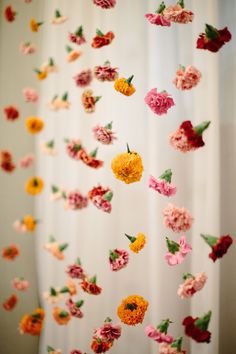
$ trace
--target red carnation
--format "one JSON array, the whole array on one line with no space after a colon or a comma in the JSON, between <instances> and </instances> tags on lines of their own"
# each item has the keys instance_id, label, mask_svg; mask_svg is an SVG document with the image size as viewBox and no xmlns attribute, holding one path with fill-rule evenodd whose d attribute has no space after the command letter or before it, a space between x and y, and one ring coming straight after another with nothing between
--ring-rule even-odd
<instances>
[{"instance_id":1,"label":"red carnation","mask_svg":"<svg viewBox=\"0 0 236 354\"><path fill-rule=\"evenodd\" d=\"M17 14L13 9L11 5L7 5L4 11L4 14L5 18L8 22L12 22L14 21Z\"/></svg>"},{"instance_id":2,"label":"red carnation","mask_svg":"<svg viewBox=\"0 0 236 354\"><path fill-rule=\"evenodd\" d=\"M101 293L102 289L102 288L97 285L96 282L96 276L95 276L89 280L84 279L80 284L83 291L84 291L90 294L95 295L99 295Z\"/></svg>"},{"instance_id":3,"label":"red carnation","mask_svg":"<svg viewBox=\"0 0 236 354\"><path fill-rule=\"evenodd\" d=\"M13 121L19 118L19 111L15 106L11 105L4 108L5 119Z\"/></svg>"},{"instance_id":4,"label":"red carnation","mask_svg":"<svg viewBox=\"0 0 236 354\"><path fill-rule=\"evenodd\" d=\"M208 50L212 52L218 52L219 50L225 43L230 41L232 36L227 27L223 28L224 29L218 30L210 25L206 24L205 31L205 33L201 33L197 41L197 48L200 49Z\"/></svg>"},{"instance_id":5,"label":"red carnation","mask_svg":"<svg viewBox=\"0 0 236 354\"><path fill-rule=\"evenodd\" d=\"M113 343L113 341L102 341L98 339L94 339L91 344L91 349L96 353L103 353L107 351L112 347Z\"/></svg>"},{"instance_id":6,"label":"red carnation","mask_svg":"<svg viewBox=\"0 0 236 354\"><path fill-rule=\"evenodd\" d=\"M205 343L210 343L211 337L211 332L207 331L208 327L211 317L211 311L208 312L208 313L201 318L197 317L198 318L193 318L189 316L184 319L182 323L185 328L185 334L195 340L196 342L200 343L207 342Z\"/></svg>"},{"instance_id":7,"label":"red carnation","mask_svg":"<svg viewBox=\"0 0 236 354\"><path fill-rule=\"evenodd\" d=\"M233 241L232 237L230 235L222 236L218 238L213 236L207 235L201 235L208 245L211 247L212 251L209 255L209 259L210 258L215 262L218 258L222 258L227 252Z\"/></svg>"},{"instance_id":8,"label":"red carnation","mask_svg":"<svg viewBox=\"0 0 236 354\"><path fill-rule=\"evenodd\" d=\"M105 34L104 34L99 30L97 30L96 33L97 34L93 39L91 46L94 48L100 48L104 46L108 45L112 42L115 37L114 33L111 31L110 31Z\"/></svg>"}]
</instances>

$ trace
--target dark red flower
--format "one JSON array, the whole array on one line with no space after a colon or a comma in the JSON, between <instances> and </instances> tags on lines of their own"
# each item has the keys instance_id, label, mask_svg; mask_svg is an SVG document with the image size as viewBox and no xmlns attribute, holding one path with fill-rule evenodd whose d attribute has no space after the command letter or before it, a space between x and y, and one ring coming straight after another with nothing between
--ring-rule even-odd
<instances>
[{"instance_id":1,"label":"dark red flower","mask_svg":"<svg viewBox=\"0 0 236 354\"><path fill-rule=\"evenodd\" d=\"M218 30L212 26L208 25L206 25L205 32L200 34L198 39L197 40L197 48L200 49L208 50L212 52L218 52L219 50L225 43L230 41L232 36L227 27L224 28L220 30Z\"/></svg>"},{"instance_id":2,"label":"dark red flower","mask_svg":"<svg viewBox=\"0 0 236 354\"><path fill-rule=\"evenodd\" d=\"M96 186L98 187L93 187L88 193L88 197L90 200L94 200L92 199L97 196L102 196L107 193L107 192L111 190L110 189L109 187L105 187L105 188L100 185Z\"/></svg>"},{"instance_id":3,"label":"dark red flower","mask_svg":"<svg viewBox=\"0 0 236 354\"><path fill-rule=\"evenodd\" d=\"M4 108L5 119L13 121L19 118L19 112L17 108L15 106L11 105Z\"/></svg>"},{"instance_id":4,"label":"dark red flower","mask_svg":"<svg viewBox=\"0 0 236 354\"><path fill-rule=\"evenodd\" d=\"M10 173L14 171L16 167L13 163L14 162L8 161L3 161L2 163L1 161L1 166L2 170L4 170L6 172Z\"/></svg>"},{"instance_id":5,"label":"dark red flower","mask_svg":"<svg viewBox=\"0 0 236 354\"><path fill-rule=\"evenodd\" d=\"M12 294L2 305L5 310L9 311L13 310L16 305L18 301L18 299L16 295L14 294Z\"/></svg>"},{"instance_id":6,"label":"dark red flower","mask_svg":"<svg viewBox=\"0 0 236 354\"><path fill-rule=\"evenodd\" d=\"M80 284L82 289L86 292L93 295L99 295L101 293L102 289L102 288L97 285L96 282L95 278L88 280L84 279Z\"/></svg>"},{"instance_id":7,"label":"dark red flower","mask_svg":"<svg viewBox=\"0 0 236 354\"><path fill-rule=\"evenodd\" d=\"M225 235L227 236L221 236L218 240L216 244L212 247L212 251L209 255L210 258L215 262L218 258L222 258L224 254L226 254L233 241L232 237L229 235Z\"/></svg>"},{"instance_id":8,"label":"dark red flower","mask_svg":"<svg viewBox=\"0 0 236 354\"><path fill-rule=\"evenodd\" d=\"M185 334L195 340L196 342L200 343L207 342L205 343L210 343L211 337L211 331L210 333L207 329L203 329L198 326L197 323L200 319L197 317L198 318L193 318L190 316L189 316L185 318L182 323L185 327ZM207 325L208 327L209 319L208 321Z\"/></svg>"},{"instance_id":9,"label":"dark red flower","mask_svg":"<svg viewBox=\"0 0 236 354\"><path fill-rule=\"evenodd\" d=\"M13 22L15 19L17 13L14 11L11 5L7 5L4 11L4 13L5 19L9 22Z\"/></svg>"},{"instance_id":10,"label":"dark red flower","mask_svg":"<svg viewBox=\"0 0 236 354\"><path fill-rule=\"evenodd\" d=\"M205 144L202 138L202 135L197 134L192 125L191 121L184 121L179 128L184 130L184 133L187 138L190 145L195 148L201 147L205 145Z\"/></svg>"}]
</instances>

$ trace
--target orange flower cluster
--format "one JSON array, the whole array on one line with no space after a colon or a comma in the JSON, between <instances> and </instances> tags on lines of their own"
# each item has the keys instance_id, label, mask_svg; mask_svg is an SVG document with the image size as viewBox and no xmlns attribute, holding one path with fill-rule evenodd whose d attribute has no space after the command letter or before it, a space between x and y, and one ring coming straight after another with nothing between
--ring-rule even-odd
<instances>
[{"instance_id":1,"label":"orange flower cluster","mask_svg":"<svg viewBox=\"0 0 236 354\"><path fill-rule=\"evenodd\" d=\"M60 325L67 325L67 323L71 320L71 316L70 316L69 312L66 311L59 307L54 307L52 311L53 318L54 318L56 322Z\"/></svg>"},{"instance_id":2,"label":"orange flower cluster","mask_svg":"<svg viewBox=\"0 0 236 354\"><path fill-rule=\"evenodd\" d=\"M148 303L142 296L136 295L132 295L122 300L122 302L118 308L117 313L122 322L128 325L132 325L132 326L137 324L142 323L145 315L145 313L148 307Z\"/></svg>"},{"instance_id":3,"label":"orange flower cluster","mask_svg":"<svg viewBox=\"0 0 236 354\"><path fill-rule=\"evenodd\" d=\"M43 309L41 308L36 308L34 312L32 314L28 314L24 315L20 322L19 326L19 330L21 334L29 334L35 336L39 336L41 332L43 324L43 322L45 317L45 313Z\"/></svg>"},{"instance_id":4,"label":"orange flower cluster","mask_svg":"<svg viewBox=\"0 0 236 354\"><path fill-rule=\"evenodd\" d=\"M7 260L13 260L18 256L20 252L19 253L19 248L15 245L13 244L11 244L7 247L3 248L2 253L2 257Z\"/></svg>"}]
</instances>

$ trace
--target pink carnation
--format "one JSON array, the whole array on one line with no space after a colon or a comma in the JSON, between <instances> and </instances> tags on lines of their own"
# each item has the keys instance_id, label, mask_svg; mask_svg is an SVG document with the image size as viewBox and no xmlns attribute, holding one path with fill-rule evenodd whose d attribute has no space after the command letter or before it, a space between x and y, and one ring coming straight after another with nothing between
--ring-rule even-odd
<instances>
[{"instance_id":1,"label":"pink carnation","mask_svg":"<svg viewBox=\"0 0 236 354\"><path fill-rule=\"evenodd\" d=\"M80 306L78 306L70 297L66 302L66 306L67 306L71 315L72 316L78 318L82 318L84 315L80 308Z\"/></svg>"},{"instance_id":2,"label":"pink carnation","mask_svg":"<svg viewBox=\"0 0 236 354\"><path fill-rule=\"evenodd\" d=\"M84 271L81 265L77 264L72 264L74 265L69 265L66 270L66 272L71 278L76 279L84 279L85 277Z\"/></svg>"},{"instance_id":3,"label":"pink carnation","mask_svg":"<svg viewBox=\"0 0 236 354\"><path fill-rule=\"evenodd\" d=\"M121 335L121 326L119 325L113 325L112 323L108 322L101 327L95 331L94 335L96 338L100 338L103 340L111 341L119 339L119 338Z\"/></svg>"},{"instance_id":4,"label":"pink carnation","mask_svg":"<svg viewBox=\"0 0 236 354\"><path fill-rule=\"evenodd\" d=\"M22 278L14 278L12 282L12 287L16 289L16 290L23 291L27 290L29 287L29 282L26 280Z\"/></svg>"},{"instance_id":5,"label":"pink carnation","mask_svg":"<svg viewBox=\"0 0 236 354\"><path fill-rule=\"evenodd\" d=\"M113 143L113 140L117 139L115 136L114 132L111 129L111 128L100 126L99 124L95 126L92 131L93 131L95 139L99 141L100 142L105 145L109 145Z\"/></svg>"},{"instance_id":6,"label":"pink carnation","mask_svg":"<svg viewBox=\"0 0 236 354\"><path fill-rule=\"evenodd\" d=\"M71 351L70 354L84 354L79 350L75 349Z\"/></svg>"},{"instance_id":7,"label":"pink carnation","mask_svg":"<svg viewBox=\"0 0 236 354\"><path fill-rule=\"evenodd\" d=\"M127 266L127 265L129 261L129 254L126 250L120 249L115 249L111 251L110 252L109 261L111 270L114 271L118 271Z\"/></svg>"},{"instance_id":8,"label":"pink carnation","mask_svg":"<svg viewBox=\"0 0 236 354\"><path fill-rule=\"evenodd\" d=\"M149 188L151 188L163 195L168 197L172 196L176 194L176 188L173 184L169 183L164 179L156 179L152 176L149 176Z\"/></svg>"},{"instance_id":9,"label":"pink carnation","mask_svg":"<svg viewBox=\"0 0 236 354\"><path fill-rule=\"evenodd\" d=\"M72 158L76 160L80 160L80 157L79 152L82 147L81 141L79 140L72 140L68 142L67 141L66 150L68 155Z\"/></svg>"},{"instance_id":10,"label":"pink carnation","mask_svg":"<svg viewBox=\"0 0 236 354\"><path fill-rule=\"evenodd\" d=\"M172 5L164 9L163 14L166 19L166 20L177 23L182 24L186 24L193 21L194 15L192 11L187 10L183 8L178 4L174 5Z\"/></svg>"},{"instance_id":11,"label":"pink carnation","mask_svg":"<svg viewBox=\"0 0 236 354\"><path fill-rule=\"evenodd\" d=\"M67 194L65 207L66 209L77 210L85 208L88 204L88 200L87 197L83 197L79 190L75 190L75 191L70 192Z\"/></svg>"},{"instance_id":12,"label":"pink carnation","mask_svg":"<svg viewBox=\"0 0 236 354\"><path fill-rule=\"evenodd\" d=\"M29 168L34 162L35 158L33 154L29 154L27 155L22 158L21 159L19 163L19 167L25 169L25 168Z\"/></svg>"},{"instance_id":13,"label":"pink carnation","mask_svg":"<svg viewBox=\"0 0 236 354\"><path fill-rule=\"evenodd\" d=\"M36 90L32 88L28 88L28 87L24 89L23 90L23 95L26 102L32 102L34 103L38 101L38 94Z\"/></svg>"},{"instance_id":14,"label":"pink carnation","mask_svg":"<svg viewBox=\"0 0 236 354\"><path fill-rule=\"evenodd\" d=\"M189 143L187 136L186 137L184 129L180 128L178 130L170 135L170 143L175 149L184 153L195 150L197 149L195 148L190 144Z\"/></svg>"},{"instance_id":15,"label":"pink carnation","mask_svg":"<svg viewBox=\"0 0 236 354\"><path fill-rule=\"evenodd\" d=\"M159 343L167 343L169 344L173 342L173 337L164 333L150 325L149 325L145 327L145 334L150 338Z\"/></svg>"},{"instance_id":16,"label":"pink carnation","mask_svg":"<svg viewBox=\"0 0 236 354\"><path fill-rule=\"evenodd\" d=\"M114 81L118 78L118 74L117 69L119 68L112 68L110 64L110 62L106 62L105 64L104 62L104 66L96 66L94 69L94 75L96 79L103 82L104 81Z\"/></svg>"},{"instance_id":17,"label":"pink carnation","mask_svg":"<svg viewBox=\"0 0 236 354\"><path fill-rule=\"evenodd\" d=\"M92 71L89 69L85 70L83 70L78 74L75 76L74 77L75 82L78 87L85 87L89 85L91 83L92 79Z\"/></svg>"},{"instance_id":18,"label":"pink carnation","mask_svg":"<svg viewBox=\"0 0 236 354\"><path fill-rule=\"evenodd\" d=\"M14 228L16 232L20 233L24 233L27 232L27 228L25 224L19 220L16 220L13 224L13 228Z\"/></svg>"},{"instance_id":19,"label":"pink carnation","mask_svg":"<svg viewBox=\"0 0 236 354\"><path fill-rule=\"evenodd\" d=\"M178 349L174 347L170 347L172 346L166 343L161 343L159 346L159 354L186 354L186 351L184 350L178 351Z\"/></svg>"},{"instance_id":20,"label":"pink carnation","mask_svg":"<svg viewBox=\"0 0 236 354\"><path fill-rule=\"evenodd\" d=\"M116 4L116 0L93 0L93 3L98 6L104 9L108 9L113 8Z\"/></svg>"},{"instance_id":21,"label":"pink carnation","mask_svg":"<svg viewBox=\"0 0 236 354\"><path fill-rule=\"evenodd\" d=\"M201 73L198 69L191 65L186 67L180 66L176 73L176 76L173 81L177 89L183 90L187 90L191 89L196 86L199 82L201 78Z\"/></svg>"},{"instance_id":22,"label":"pink carnation","mask_svg":"<svg viewBox=\"0 0 236 354\"><path fill-rule=\"evenodd\" d=\"M206 274L202 272L203 273L198 273L195 277L190 275L179 287L177 294L183 299L192 297L196 292L201 290L204 286L207 280L207 278Z\"/></svg>"},{"instance_id":23,"label":"pink carnation","mask_svg":"<svg viewBox=\"0 0 236 354\"><path fill-rule=\"evenodd\" d=\"M172 250L166 253L165 258L168 264L168 265L172 266L180 264L184 261L184 259L187 255L192 249L191 245L188 244L187 245L185 236L183 234L177 243L173 242L180 247L177 248L179 249L174 251ZM170 243L173 241L168 240L167 243L170 242Z\"/></svg>"},{"instance_id":24,"label":"pink carnation","mask_svg":"<svg viewBox=\"0 0 236 354\"><path fill-rule=\"evenodd\" d=\"M158 115L166 114L169 108L170 108L175 105L173 100L167 92L165 91L158 93L156 88L154 88L149 91L144 100L145 102L154 113Z\"/></svg>"},{"instance_id":25,"label":"pink carnation","mask_svg":"<svg viewBox=\"0 0 236 354\"><path fill-rule=\"evenodd\" d=\"M174 232L184 232L190 229L192 225L193 221L193 219L189 212L184 208L180 208L175 206L171 204L170 204L164 209L163 210L163 218L164 216L163 222L165 226L169 228Z\"/></svg>"},{"instance_id":26,"label":"pink carnation","mask_svg":"<svg viewBox=\"0 0 236 354\"><path fill-rule=\"evenodd\" d=\"M100 209L105 212L107 213L111 213L112 209L112 205L111 205L110 201L109 201L105 199L103 199L103 196L98 196L100 195L96 196L92 199L93 204L99 209Z\"/></svg>"},{"instance_id":27,"label":"pink carnation","mask_svg":"<svg viewBox=\"0 0 236 354\"><path fill-rule=\"evenodd\" d=\"M36 47L35 45L30 43L31 42L26 42L28 43L24 43L20 44L20 45L19 49L21 53L25 55L34 54L36 51Z\"/></svg>"},{"instance_id":28,"label":"pink carnation","mask_svg":"<svg viewBox=\"0 0 236 354\"><path fill-rule=\"evenodd\" d=\"M163 14L159 13L146 13L145 16L151 24L163 26L171 26L171 22L164 17Z\"/></svg>"}]
</instances>

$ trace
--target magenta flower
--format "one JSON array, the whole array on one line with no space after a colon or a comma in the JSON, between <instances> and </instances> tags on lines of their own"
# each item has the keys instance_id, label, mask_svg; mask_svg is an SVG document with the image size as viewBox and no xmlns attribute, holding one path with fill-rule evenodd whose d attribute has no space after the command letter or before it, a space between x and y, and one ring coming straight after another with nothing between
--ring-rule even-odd
<instances>
[{"instance_id":1,"label":"magenta flower","mask_svg":"<svg viewBox=\"0 0 236 354\"><path fill-rule=\"evenodd\" d=\"M71 278L76 279L82 279L82 280L86 277L84 271L84 270L81 265L80 259L78 258L76 262L76 263L73 264L68 266L66 270L66 272Z\"/></svg>"},{"instance_id":2,"label":"magenta flower","mask_svg":"<svg viewBox=\"0 0 236 354\"><path fill-rule=\"evenodd\" d=\"M70 41L70 42L74 43L78 45L82 45L82 44L86 43L86 40L83 33L83 27L81 26L80 25L74 33L70 32L69 31L69 35L68 37Z\"/></svg>"},{"instance_id":3,"label":"magenta flower","mask_svg":"<svg viewBox=\"0 0 236 354\"><path fill-rule=\"evenodd\" d=\"M172 196L176 194L176 188L172 183L171 185L172 171L169 169L168 169L157 179L156 180L153 176L149 176L149 182L148 180L149 185L149 188L151 188L163 195L168 197Z\"/></svg>"},{"instance_id":4,"label":"magenta flower","mask_svg":"<svg viewBox=\"0 0 236 354\"><path fill-rule=\"evenodd\" d=\"M188 244L187 245L185 236L184 235L178 240L180 241L176 242L167 238L166 239L168 250L168 251L165 256L165 258L167 262L170 266L175 266L173 265L181 264L186 256L192 249L191 245Z\"/></svg>"},{"instance_id":5,"label":"magenta flower","mask_svg":"<svg viewBox=\"0 0 236 354\"><path fill-rule=\"evenodd\" d=\"M112 206L110 202L111 202L113 195L112 191L109 190L109 191L102 195L98 195L94 196L91 200L94 205L99 209L107 213L110 213L112 210Z\"/></svg>"},{"instance_id":6,"label":"magenta flower","mask_svg":"<svg viewBox=\"0 0 236 354\"><path fill-rule=\"evenodd\" d=\"M108 61L106 61L103 66L96 66L94 69L94 75L96 79L103 82L106 81L115 81L118 77L118 73L117 69L119 68L112 68L110 62Z\"/></svg>"},{"instance_id":7,"label":"magenta flower","mask_svg":"<svg viewBox=\"0 0 236 354\"><path fill-rule=\"evenodd\" d=\"M113 140L117 139L113 131L112 130L112 122L111 122L105 126L97 125L94 127L92 131L93 131L95 139L105 145L109 145L113 143Z\"/></svg>"},{"instance_id":8,"label":"magenta flower","mask_svg":"<svg viewBox=\"0 0 236 354\"><path fill-rule=\"evenodd\" d=\"M145 327L145 334L150 338L159 343L168 343L168 344L173 342L173 337L169 335L165 334L161 332L157 329L156 329L152 326L150 325Z\"/></svg>"},{"instance_id":9,"label":"magenta flower","mask_svg":"<svg viewBox=\"0 0 236 354\"><path fill-rule=\"evenodd\" d=\"M176 75L173 81L173 82L177 89L184 90L189 90L196 86L199 82L202 76L200 71L195 67L191 65L190 65L186 67L182 66L181 65L177 71L176 70Z\"/></svg>"},{"instance_id":10,"label":"magenta flower","mask_svg":"<svg viewBox=\"0 0 236 354\"><path fill-rule=\"evenodd\" d=\"M180 284L179 288L178 289L177 294L183 299L192 297L196 292L201 290L204 286L207 280L207 277L205 273L203 271L202 273L198 273L195 277L191 274L190 273L184 274L183 279L184 279L184 283Z\"/></svg>"},{"instance_id":11,"label":"magenta flower","mask_svg":"<svg viewBox=\"0 0 236 354\"><path fill-rule=\"evenodd\" d=\"M83 70L75 76L74 77L75 82L77 87L82 87L82 88L87 86L91 83L92 79L92 73L91 69L85 69L87 70Z\"/></svg>"},{"instance_id":12,"label":"magenta flower","mask_svg":"<svg viewBox=\"0 0 236 354\"><path fill-rule=\"evenodd\" d=\"M156 88L154 88L150 90L145 97L144 101L155 114L160 115L166 114L169 109L173 106L175 105L173 100L170 96L166 91L161 91L163 92L158 93Z\"/></svg>"},{"instance_id":13,"label":"magenta flower","mask_svg":"<svg viewBox=\"0 0 236 354\"><path fill-rule=\"evenodd\" d=\"M78 318L82 318L84 315L80 308L81 308L84 303L84 300L81 300L77 302L74 302L70 297L68 300L67 298L66 305L71 315L72 316Z\"/></svg>"},{"instance_id":14,"label":"magenta flower","mask_svg":"<svg viewBox=\"0 0 236 354\"><path fill-rule=\"evenodd\" d=\"M34 103L38 101L38 94L36 90L35 89L26 87L26 88L23 89L23 95L26 102L30 102Z\"/></svg>"},{"instance_id":15,"label":"magenta flower","mask_svg":"<svg viewBox=\"0 0 236 354\"><path fill-rule=\"evenodd\" d=\"M110 341L117 340L118 340L121 335L121 326L119 325L113 325L111 319L109 318L107 318L104 323L104 325L94 331L94 335L93 337L99 338L102 340Z\"/></svg>"},{"instance_id":16,"label":"magenta flower","mask_svg":"<svg viewBox=\"0 0 236 354\"><path fill-rule=\"evenodd\" d=\"M93 3L98 6L104 9L108 9L113 8L116 4L116 0L93 0Z\"/></svg>"},{"instance_id":17,"label":"magenta flower","mask_svg":"<svg viewBox=\"0 0 236 354\"><path fill-rule=\"evenodd\" d=\"M109 261L110 267L112 271L118 271L127 266L127 265L129 261L129 254L126 250L120 249L114 249L110 251L109 256Z\"/></svg>"},{"instance_id":18,"label":"magenta flower","mask_svg":"<svg viewBox=\"0 0 236 354\"><path fill-rule=\"evenodd\" d=\"M164 225L169 228L174 232L184 232L190 229L192 225L193 221L193 219L189 212L184 208L180 208L175 206L171 204L170 204L164 209L163 210L163 214L164 218L163 221Z\"/></svg>"},{"instance_id":19,"label":"magenta flower","mask_svg":"<svg viewBox=\"0 0 236 354\"><path fill-rule=\"evenodd\" d=\"M171 22L165 18L162 14L158 13L149 13L145 14L145 16L151 24L163 26L169 26L167 27L171 26Z\"/></svg>"},{"instance_id":20,"label":"magenta flower","mask_svg":"<svg viewBox=\"0 0 236 354\"><path fill-rule=\"evenodd\" d=\"M66 209L77 210L87 207L88 203L88 198L83 196L82 195L79 190L74 190L76 191L72 191L67 194L66 199L65 207Z\"/></svg>"}]
</instances>

